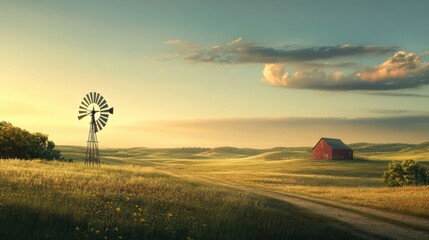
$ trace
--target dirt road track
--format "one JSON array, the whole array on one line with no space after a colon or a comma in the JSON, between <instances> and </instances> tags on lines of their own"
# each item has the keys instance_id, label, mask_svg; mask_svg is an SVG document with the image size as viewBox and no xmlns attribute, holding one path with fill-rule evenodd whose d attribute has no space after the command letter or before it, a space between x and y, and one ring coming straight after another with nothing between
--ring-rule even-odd
<instances>
[{"instance_id":1,"label":"dirt road track","mask_svg":"<svg viewBox=\"0 0 429 240\"><path fill-rule=\"evenodd\" d=\"M279 193L267 190L253 188L209 177L205 176L200 176L172 173L174 172L164 172L175 177L188 179L223 186L284 201L316 214L333 219L351 226L351 228L346 228L337 223L338 227L348 230L351 234L370 239L396 239L400 240L411 239L422 240L429 239L429 220L386 212L384 211L338 203L332 201L319 199L303 195ZM408 225L416 226L421 229L426 229L425 231L421 230L416 230L416 227L411 227Z\"/></svg>"}]
</instances>

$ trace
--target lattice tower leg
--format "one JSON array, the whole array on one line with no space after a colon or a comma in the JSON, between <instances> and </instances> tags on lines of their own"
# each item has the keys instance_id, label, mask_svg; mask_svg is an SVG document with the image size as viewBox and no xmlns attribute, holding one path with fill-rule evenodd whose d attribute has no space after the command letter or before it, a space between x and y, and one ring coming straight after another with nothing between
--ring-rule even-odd
<instances>
[{"instance_id":1,"label":"lattice tower leg","mask_svg":"<svg viewBox=\"0 0 429 240\"><path fill-rule=\"evenodd\" d=\"M90 127L90 129L87 142L87 149L86 153L85 164L88 166L100 166L100 160L97 137L95 130L95 122L91 122Z\"/></svg>"}]
</instances>

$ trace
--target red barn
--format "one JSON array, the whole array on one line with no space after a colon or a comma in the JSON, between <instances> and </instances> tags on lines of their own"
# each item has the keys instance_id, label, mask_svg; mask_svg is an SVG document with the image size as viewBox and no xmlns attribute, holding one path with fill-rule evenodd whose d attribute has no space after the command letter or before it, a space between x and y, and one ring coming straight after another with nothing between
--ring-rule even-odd
<instances>
[{"instance_id":1,"label":"red barn","mask_svg":"<svg viewBox=\"0 0 429 240\"><path fill-rule=\"evenodd\" d=\"M353 159L353 150L350 148L339 139L327 138L321 138L315 146L313 147L312 152L313 159L322 160L334 160L349 159Z\"/></svg>"}]
</instances>

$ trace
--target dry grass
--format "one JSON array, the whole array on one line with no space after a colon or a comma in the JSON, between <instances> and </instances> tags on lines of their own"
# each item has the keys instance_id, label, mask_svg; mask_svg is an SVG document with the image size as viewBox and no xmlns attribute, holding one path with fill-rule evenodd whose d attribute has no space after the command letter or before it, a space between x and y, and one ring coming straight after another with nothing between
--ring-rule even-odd
<instances>
[{"instance_id":1,"label":"dry grass","mask_svg":"<svg viewBox=\"0 0 429 240\"><path fill-rule=\"evenodd\" d=\"M171 177L160 172L156 166L104 165L100 168L87 168L81 163L67 163L36 161L5 160L0 162L0 239L282 239L287 238L318 239L328 236L332 239L352 238L346 233L326 224L323 220L296 209L289 204L220 187L215 187Z\"/></svg>"},{"instance_id":2,"label":"dry grass","mask_svg":"<svg viewBox=\"0 0 429 240\"><path fill-rule=\"evenodd\" d=\"M255 187L282 192L298 193L354 205L363 206L399 213L429 218L429 206L426 202L429 198L429 187L403 187L395 188L385 187L382 180L383 171L387 168L387 161L381 161L356 160L350 161L325 161L297 159L298 160L265 161L250 159L228 160L204 161L189 161L185 164L158 165L157 168L174 169L197 175L207 176L240 184Z\"/></svg>"}]
</instances>

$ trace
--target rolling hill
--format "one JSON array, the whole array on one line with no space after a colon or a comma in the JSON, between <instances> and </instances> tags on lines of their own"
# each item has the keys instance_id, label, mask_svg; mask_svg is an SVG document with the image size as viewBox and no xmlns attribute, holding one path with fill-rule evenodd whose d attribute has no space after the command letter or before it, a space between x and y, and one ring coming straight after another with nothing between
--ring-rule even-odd
<instances>
[{"instance_id":1,"label":"rolling hill","mask_svg":"<svg viewBox=\"0 0 429 240\"><path fill-rule=\"evenodd\" d=\"M248 158L264 160L275 160L304 159L311 158L311 147L279 147L267 149L238 148L234 147L200 148L152 148L139 147L135 148L112 148L100 149L100 154L108 158L106 162L118 160L133 159L162 159L166 160L171 159L225 159ZM356 143L348 145L354 150L355 158L377 160L394 160L413 159L419 161L429 161L429 142L418 144L407 144L399 143L385 144L363 143ZM64 156L78 161L83 160L85 155L86 147L78 146L57 146Z\"/></svg>"}]
</instances>

